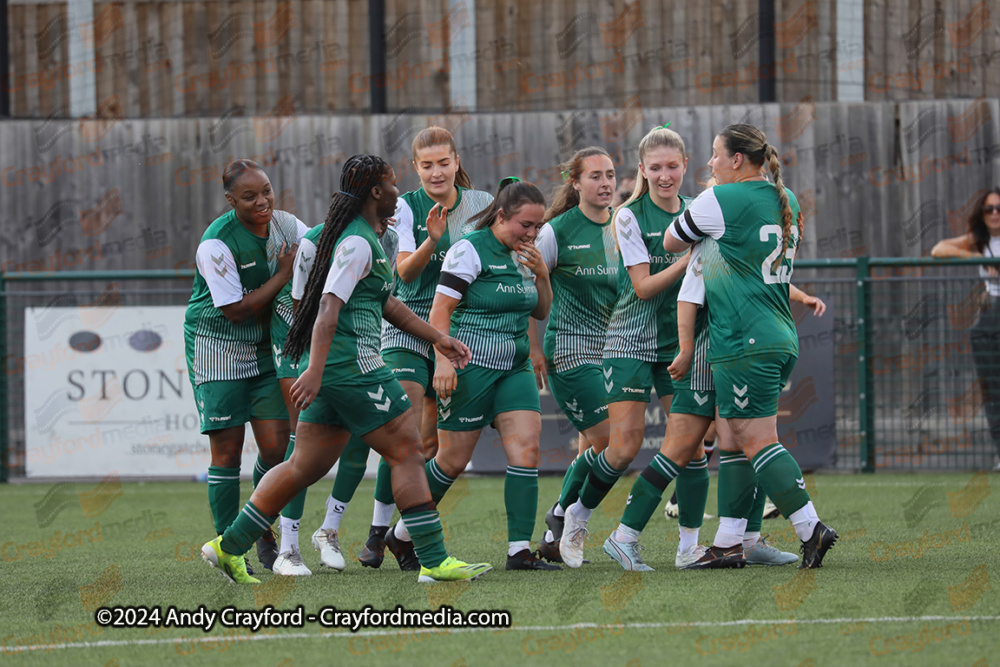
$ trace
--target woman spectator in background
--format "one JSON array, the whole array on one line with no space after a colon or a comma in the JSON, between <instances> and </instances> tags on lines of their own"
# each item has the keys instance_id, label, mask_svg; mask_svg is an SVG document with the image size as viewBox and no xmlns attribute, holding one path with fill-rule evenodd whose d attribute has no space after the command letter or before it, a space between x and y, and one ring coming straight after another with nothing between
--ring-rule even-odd
<instances>
[{"instance_id":1,"label":"woman spectator in background","mask_svg":"<svg viewBox=\"0 0 1000 667\"><path fill-rule=\"evenodd\" d=\"M1000 267L995 266L980 266L979 273L984 278L983 309L976 323L970 331L970 343L983 397L983 405L991 437L998 454L998 461L993 471L1000 471ZM960 236L943 240L934 246L930 254L937 258L957 257L961 258L1000 257L1000 188L995 187L987 191L969 217L969 232Z\"/></svg>"}]
</instances>

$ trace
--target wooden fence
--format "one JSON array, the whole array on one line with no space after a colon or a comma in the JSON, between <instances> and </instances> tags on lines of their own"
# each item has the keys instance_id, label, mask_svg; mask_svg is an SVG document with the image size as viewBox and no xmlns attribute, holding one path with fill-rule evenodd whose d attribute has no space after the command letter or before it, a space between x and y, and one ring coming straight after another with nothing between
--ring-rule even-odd
<instances>
[{"instance_id":1,"label":"wooden fence","mask_svg":"<svg viewBox=\"0 0 1000 667\"><path fill-rule=\"evenodd\" d=\"M641 0L595 3L582 0L386 0L386 71L383 77L370 76L367 0L124 1L94 3L91 21L72 15L66 2L11 1L9 7L11 69L3 84L10 91L13 117L73 117L71 87L81 85L94 115L112 118L242 115L345 114L369 111L372 86L385 88L388 112L457 110L502 111L614 108L633 100L646 107L746 104L758 101L758 80L774 78L778 101L900 101L989 96L1000 90L1000 5L997 0L941 2L926 0L777 0L775 25L776 63L773 69L759 66L760 21L755 0L701 3ZM69 57L75 39L84 57Z\"/></svg>"}]
</instances>

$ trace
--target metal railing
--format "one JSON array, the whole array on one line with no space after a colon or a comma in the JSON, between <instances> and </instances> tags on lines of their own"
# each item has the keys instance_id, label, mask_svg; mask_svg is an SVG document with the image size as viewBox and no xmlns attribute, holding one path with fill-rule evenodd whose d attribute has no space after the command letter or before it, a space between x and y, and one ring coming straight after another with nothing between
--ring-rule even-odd
<instances>
[{"instance_id":1,"label":"metal railing","mask_svg":"<svg viewBox=\"0 0 1000 667\"><path fill-rule=\"evenodd\" d=\"M985 421L986 401L972 355L969 334L983 312L983 280L974 269L982 264L1000 268L1000 259L856 258L797 260L792 283L828 301L834 320L834 378L838 445L835 468L846 471L961 469L990 467L997 452ZM5 377L0 389L0 482L23 472L25 456L25 411L14 406L24 406L24 355L24 308L101 305L187 305L194 272L187 269L172 271L115 271L0 274L0 353ZM799 355L809 353L809 342ZM999 333L993 342L1000 348ZM990 370L1000 376L1000 367Z\"/></svg>"}]
</instances>

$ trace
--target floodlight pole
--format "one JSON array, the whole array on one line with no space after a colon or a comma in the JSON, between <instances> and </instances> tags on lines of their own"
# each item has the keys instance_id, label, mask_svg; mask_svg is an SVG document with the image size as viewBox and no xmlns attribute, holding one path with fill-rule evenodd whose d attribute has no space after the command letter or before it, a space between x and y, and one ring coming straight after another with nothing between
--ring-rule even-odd
<instances>
[{"instance_id":1,"label":"floodlight pole","mask_svg":"<svg viewBox=\"0 0 1000 667\"><path fill-rule=\"evenodd\" d=\"M759 90L759 103L777 102L776 87L777 72L776 67L775 9L774 0L758 0L759 60L759 72L770 72L771 76L762 76L758 78Z\"/></svg>"},{"instance_id":2,"label":"floodlight pole","mask_svg":"<svg viewBox=\"0 0 1000 667\"><path fill-rule=\"evenodd\" d=\"M0 117L10 117L11 113L9 87L10 89L9 78L10 71L9 46L10 42L9 35L8 12L8 4L7 0L0 0L0 37L2 37L2 46L0 46L0 83Z\"/></svg>"},{"instance_id":3,"label":"floodlight pole","mask_svg":"<svg viewBox=\"0 0 1000 667\"><path fill-rule=\"evenodd\" d=\"M369 27L371 91L371 114L387 114L387 105L385 79L386 65L385 10L385 0L369 0Z\"/></svg>"}]
</instances>

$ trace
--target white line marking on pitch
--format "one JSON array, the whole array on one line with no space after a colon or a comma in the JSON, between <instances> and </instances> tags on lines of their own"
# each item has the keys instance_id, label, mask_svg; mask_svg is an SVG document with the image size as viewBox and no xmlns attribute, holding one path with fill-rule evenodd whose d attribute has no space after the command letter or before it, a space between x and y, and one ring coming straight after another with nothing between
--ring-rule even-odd
<instances>
[{"instance_id":1,"label":"white line marking on pitch","mask_svg":"<svg viewBox=\"0 0 1000 667\"><path fill-rule=\"evenodd\" d=\"M181 643L206 643L300 639L319 639L367 637L407 634L454 634L491 631L498 634L505 632L538 632L567 631L592 628L615 629L659 629L668 628L717 627L778 624L812 625L856 623L900 623L930 621L972 621L995 622L1000 621L1000 616L920 616L910 617L808 619L799 620L787 619L686 622L664 623L635 623L613 624L582 623L558 626L516 626L512 628L402 628L391 630L376 630L355 632L289 633L272 635L183 637L156 639L130 640L111 640L30 646L4 647L1 653L8 654L28 651L61 649L161 645Z\"/></svg>"}]
</instances>

